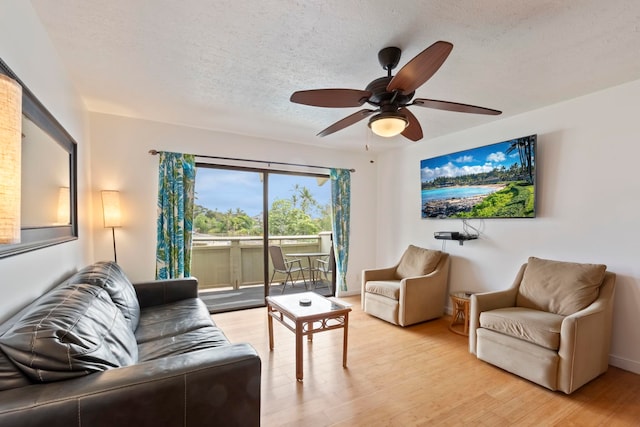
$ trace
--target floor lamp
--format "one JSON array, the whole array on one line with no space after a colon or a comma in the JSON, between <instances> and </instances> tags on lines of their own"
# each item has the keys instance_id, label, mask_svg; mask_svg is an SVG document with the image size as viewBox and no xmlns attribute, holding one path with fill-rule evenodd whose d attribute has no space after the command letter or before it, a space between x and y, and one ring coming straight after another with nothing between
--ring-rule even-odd
<instances>
[{"instance_id":1,"label":"floor lamp","mask_svg":"<svg viewBox=\"0 0 640 427\"><path fill-rule=\"evenodd\" d=\"M120 199L118 191L105 190L101 192L102 197L104 228L112 228L112 232L114 255L114 260L117 264L117 257L115 235L115 227L121 227L121 222Z\"/></svg>"}]
</instances>

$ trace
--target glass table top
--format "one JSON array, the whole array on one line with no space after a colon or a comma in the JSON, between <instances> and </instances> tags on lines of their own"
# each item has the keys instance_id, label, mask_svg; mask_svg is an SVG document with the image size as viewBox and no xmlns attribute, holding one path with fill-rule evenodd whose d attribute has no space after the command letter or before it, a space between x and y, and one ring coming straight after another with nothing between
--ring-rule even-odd
<instances>
[{"instance_id":1,"label":"glass table top","mask_svg":"<svg viewBox=\"0 0 640 427\"><path fill-rule=\"evenodd\" d=\"M267 300L277 307L281 308L297 317L304 317L344 310L350 310L350 304L333 298L326 298L314 292L305 292L301 293L288 295L272 296L267 297ZM312 303L307 306L300 305L301 300L308 300Z\"/></svg>"}]
</instances>

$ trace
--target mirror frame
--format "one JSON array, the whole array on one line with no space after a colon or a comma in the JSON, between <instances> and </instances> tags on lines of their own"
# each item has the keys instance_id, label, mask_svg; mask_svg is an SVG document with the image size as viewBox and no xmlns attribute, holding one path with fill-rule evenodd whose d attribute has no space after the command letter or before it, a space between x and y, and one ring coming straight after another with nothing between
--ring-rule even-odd
<instances>
[{"instance_id":1,"label":"mirror frame","mask_svg":"<svg viewBox=\"0 0 640 427\"><path fill-rule=\"evenodd\" d=\"M77 144L71 136L16 75L0 57L0 72L16 80L22 86L22 113L47 134L61 147L69 154L70 224L62 225L27 227L21 227L21 243L0 245L0 258L3 258L38 249L78 239L77 206Z\"/></svg>"}]
</instances>

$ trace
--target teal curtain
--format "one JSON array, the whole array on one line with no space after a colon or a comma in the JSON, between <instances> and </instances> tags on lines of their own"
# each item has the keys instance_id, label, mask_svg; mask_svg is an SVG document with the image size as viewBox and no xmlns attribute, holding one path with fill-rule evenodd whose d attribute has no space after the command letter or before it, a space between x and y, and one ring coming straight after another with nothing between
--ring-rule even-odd
<instances>
[{"instance_id":1,"label":"teal curtain","mask_svg":"<svg viewBox=\"0 0 640 427\"><path fill-rule=\"evenodd\" d=\"M191 250L194 201L195 167L195 155L166 152L160 152L158 202L156 266L156 279L164 279L189 277L191 268Z\"/></svg>"},{"instance_id":2,"label":"teal curtain","mask_svg":"<svg viewBox=\"0 0 640 427\"><path fill-rule=\"evenodd\" d=\"M349 235L350 233L350 171L346 169L330 169L331 187L331 192L333 219L333 242L337 273L337 287L342 291L347 291L346 277L348 261Z\"/></svg>"}]
</instances>

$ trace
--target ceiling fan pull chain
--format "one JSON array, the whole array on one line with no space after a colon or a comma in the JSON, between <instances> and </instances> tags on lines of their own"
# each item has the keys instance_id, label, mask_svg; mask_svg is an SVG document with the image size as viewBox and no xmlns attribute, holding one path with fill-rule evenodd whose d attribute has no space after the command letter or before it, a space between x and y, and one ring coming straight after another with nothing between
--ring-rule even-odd
<instances>
[{"instance_id":1,"label":"ceiling fan pull chain","mask_svg":"<svg viewBox=\"0 0 640 427\"><path fill-rule=\"evenodd\" d=\"M399 93L399 91L398 90L394 90L393 93L392 97L390 101L390 102L392 105L395 101Z\"/></svg>"}]
</instances>

